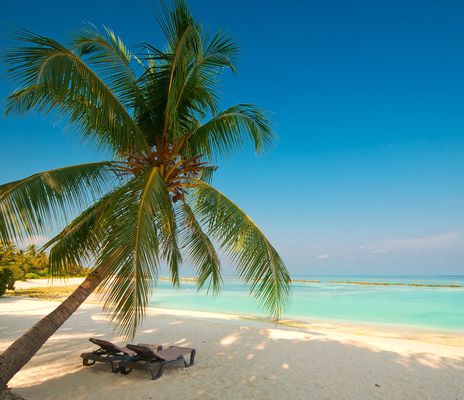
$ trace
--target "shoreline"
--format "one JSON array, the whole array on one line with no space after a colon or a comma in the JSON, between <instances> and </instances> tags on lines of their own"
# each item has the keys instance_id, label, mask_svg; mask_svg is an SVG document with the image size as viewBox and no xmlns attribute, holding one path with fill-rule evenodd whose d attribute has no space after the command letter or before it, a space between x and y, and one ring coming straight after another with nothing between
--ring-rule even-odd
<instances>
[{"instance_id":1,"label":"shoreline","mask_svg":"<svg viewBox=\"0 0 464 400\"><path fill-rule=\"evenodd\" d=\"M169 368L160 380L152 382L144 371L135 371L129 375L113 374L103 365L83 368L79 354L93 349L87 338L94 336L110 340L120 344L127 343L123 337L115 335L99 305L86 301L65 324L50 338L39 352L11 382L12 390L27 399L48 400L62 399L64 393L72 393L74 399L133 398L149 400L156 390L156 398L215 399L235 399L239 398L276 400L285 397L299 400L328 398L352 400L389 399L411 399L464 398L464 389L460 383L464 366L464 344L446 335L433 333L421 334L412 331L371 328L359 325L353 326L315 322L301 325L292 321L291 326L231 314L156 308L149 308L144 322L132 342L193 347L197 349L196 364L191 368ZM60 302L20 297L1 297L0 302L0 351L41 318L57 306Z\"/></svg>"},{"instance_id":2,"label":"shoreline","mask_svg":"<svg viewBox=\"0 0 464 400\"><path fill-rule=\"evenodd\" d=\"M447 328L432 326L414 325L398 323L339 319L314 317L308 316L287 316L278 322L278 326L301 327L307 327L318 326L344 328L350 331L360 328L374 333L378 331L387 331L395 333L406 332L412 337L418 337L426 335L433 335L437 337L448 337L459 338L462 342L464 347L464 329ZM45 289L54 287L58 287L58 296L48 298L39 296L16 295L6 294L10 297L21 297L51 301L58 301L67 297L66 292L60 296L60 291L65 287L73 287L78 285L85 279L76 277L65 280L61 279L53 280L53 287L50 280L42 279L36 279L16 282L16 289L23 290ZM235 319L272 323L274 322L262 315L250 313L243 313L224 311L175 308L150 304L147 309L185 312L186 314L196 314L201 313L223 315ZM94 293L87 299L86 304L94 304L99 305L100 301L97 294Z\"/></svg>"},{"instance_id":3,"label":"shoreline","mask_svg":"<svg viewBox=\"0 0 464 400\"><path fill-rule=\"evenodd\" d=\"M434 327L403 324L386 323L366 321L332 319L304 317L299 316L291 317L287 317L275 322L268 318L255 314L241 314L236 312L201 310L177 308L150 305L146 308L155 312L162 310L168 313L183 315L204 315L215 316L219 318L246 321L252 321L260 323L268 323L273 325L306 329L313 329L318 327L325 328L345 329L348 331L355 331L359 328L373 333L379 332L405 333L410 337L418 337L426 335L431 335L443 338L447 337L459 339L463 343L459 346L464 346L464 330L440 328ZM100 304L98 299L89 299L94 304Z\"/></svg>"},{"instance_id":4,"label":"shoreline","mask_svg":"<svg viewBox=\"0 0 464 400\"><path fill-rule=\"evenodd\" d=\"M292 327L332 326L343 327L349 329L360 327L374 331L378 330L405 331L417 334L424 334L447 335L459 337L464 339L464 330L456 329L449 329L431 326L424 326L393 323L353 320L346 320L305 316L288 316L276 322L266 317L251 313L247 314L243 314L235 312L189 309L158 306L151 305L147 308L155 310L166 310L170 312L176 312L197 314L198 313L213 314L228 316L234 319L249 321L254 321ZM95 304L99 304L97 298Z\"/></svg>"},{"instance_id":5,"label":"shoreline","mask_svg":"<svg viewBox=\"0 0 464 400\"><path fill-rule=\"evenodd\" d=\"M285 318L276 322L258 315L248 314L177 308L149 305L146 311L147 315L176 315L186 317L210 319L214 320L237 321L260 324L268 324L276 327L329 332L381 338L397 338L418 341L426 343L455 346L464 348L464 332L456 330L449 330L432 327L421 327L410 325L341 320L327 319L313 319L309 317ZM53 298L46 299L23 296L5 296L5 298L14 298L48 302L59 304L59 299ZM101 302L94 293L88 298L84 304L101 308Z\"/></svg>"},{"instance_id":6,"label":"shoreline","mask_svg":"<svg viewBox=\"0 0 464 400\"><path fill-rule=\"evenodd\" d=\"M286 318L277 322L261 317L254 315L222 312L180 309L165 307L155 307L149 306L146 313L151 315L164 314L197 317L267 324L284 328L292 328L315 331L327 331L365 336L404 339L423 342L461 347L464 349L464 332L413 326L365 322L359 321L344 321L328 319L311 319L313 320Z\"/></svg>"}]
</instances>

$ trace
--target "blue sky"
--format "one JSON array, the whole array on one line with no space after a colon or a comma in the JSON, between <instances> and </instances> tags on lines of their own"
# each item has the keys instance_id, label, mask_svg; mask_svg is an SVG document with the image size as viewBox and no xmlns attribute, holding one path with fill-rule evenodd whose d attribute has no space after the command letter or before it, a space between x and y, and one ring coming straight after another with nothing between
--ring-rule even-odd
<instances>
[{"instance_id":1,"label":"blue sky","mask_svg":"<svg viewBox=\"0 0 464 400\"><path fill-rule=\"evenodd\" d=\"M463 2L345 1L305 2L225 1L207 1L191 0L192 11L211 29L224 28L239 41L241 49L238 74L225 74L221 89L224 107L240 102L254 102L270 112L279 138L275 147L265 154L256 157L250 148L238 157L220 163L215 184L246 210L268 235L285 259L291 271L298 274L462 274L464 270L464 34L464 6ZM0 43L2 48L10 46L9 33L18 26L64 41L86 21L111 27L131 46L148 41L162 46L163 40L153 16L158 3L144 0L122 1L84 0L77 2L21 0L0 3ZM53 126L52 121L32 115L24 118L2 116L0 120L0 182L18 179L38 171L108 157L83 145L70 129ZM4 98L15 87L0 76L0 97Z\"/></svg>"}]
</instances>

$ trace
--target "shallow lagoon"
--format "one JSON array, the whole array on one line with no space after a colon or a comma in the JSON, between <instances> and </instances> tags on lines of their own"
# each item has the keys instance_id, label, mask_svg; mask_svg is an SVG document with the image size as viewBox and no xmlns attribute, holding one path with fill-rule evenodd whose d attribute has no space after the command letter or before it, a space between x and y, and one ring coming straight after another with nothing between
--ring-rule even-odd
<instances>
[{"instance_id":1,"label":"shallow lagoon","mask_svg":"<svg viewBox=\"0 0 464 400\"><path fill-rule=\"evenodd\" d=\"M286 309L285 318L311 320L330 320L352 322L362 322L413 326L443 330L464 331L464 278L445 276L429 277L407 276L402 277L368 276L294 276L293 279L321 281L317 283L305 283L297 282L292 284L292 297ZM247 287L234 278L224 278L224 286L219 296L207 295L205 290L198 292L194 282L181 282L181 289L173 289L168 282L161 281L155 289L151 305L161 307L265 316L263 311L249 294ZM463 287L434 287L365 285L333 283L333 281L404 283L459 285Z\"/></svg>"}]
</instances>

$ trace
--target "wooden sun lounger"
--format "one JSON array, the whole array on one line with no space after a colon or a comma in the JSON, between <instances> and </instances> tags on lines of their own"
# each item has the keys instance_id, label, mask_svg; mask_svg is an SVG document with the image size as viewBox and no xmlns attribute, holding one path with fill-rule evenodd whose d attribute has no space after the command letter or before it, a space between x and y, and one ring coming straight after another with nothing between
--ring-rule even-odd
<instances>
[{"instance_id":1,"label":"wooden sun lounger","mask_svg":"<svg viewBox=\"0 0 464 400\"><path fill-rule=\"evenodd\" d=\"M116 373L120 371L118 363L126 358L136 356L135 352L126 347L118 346L111 342L95 338L88 338L93 343L100 347L96 351L81 354L84 366L89 366L93 365L97 362L101 362L110 364L113 373ZM163 346L155 345L149 345L152 347L161 350Z\"/></svg>"},{"instance_id":2,"label":"wooden sun lounger","mask_svg":"<svg viewBox=\"0 0 464 400\"><path fill-rule=\"evenodd\" d=\"M185 368L194 365L194 358L196 353L196 349L174 346L170 346L169 348L162 350L157 350L151 345L142 344L136 345L127 344L127 347L137 353L135 356L126 358L119 363L120 372L124 374L128 374L134 369L146 370L150 372L153 380L157 379L161 377L166 366L168 366L179 363L184 363ZM184 356L188 355L190 353L190 359L188 364Z\"/></svg>"}]
</instances>

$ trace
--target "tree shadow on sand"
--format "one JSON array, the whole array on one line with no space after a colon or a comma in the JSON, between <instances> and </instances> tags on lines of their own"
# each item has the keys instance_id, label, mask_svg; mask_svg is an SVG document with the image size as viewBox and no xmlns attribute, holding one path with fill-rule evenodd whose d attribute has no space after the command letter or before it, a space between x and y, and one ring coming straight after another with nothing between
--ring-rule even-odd
<instances>
[{"instance_id":1,"label":"tree shadow on sand","mask_svg":"<svg viewBox=\"0 0 464 400\"><path fill-rule=\"evenodd\" d=\"M11 381L15 391L27 399L101 399L115 397L121 399L199 399L252 399L283 398L290 399L433 399L441 398L460 399L464 398L461 380L464 368L464 358L440 357L427 352L407 351L384 351L365 344L362 339L355 341L337 341L319 332L277 326L263 323L254 323L203 318L193 318L163 314L149 317L140 330L133 342L185 345L195 347L198 353L193 368L168 368L160 380L152 381L145 371L133 371L130 375L113 374L106 365L83 367L79 355L93 348L87 340L90 336L106 337L121 343L121 338L113 337L111 328L101 314L96 313L97 308L92 307L79 311L55 334L25 368ZM29 327L37 316L8 316L5 320L7 326L16 326L22 318L20 326ZM14 333L9 329L10 338L20 333L18 328ZM2 346L7 344L3 337Z\"/></svg>"}]
</instances>

